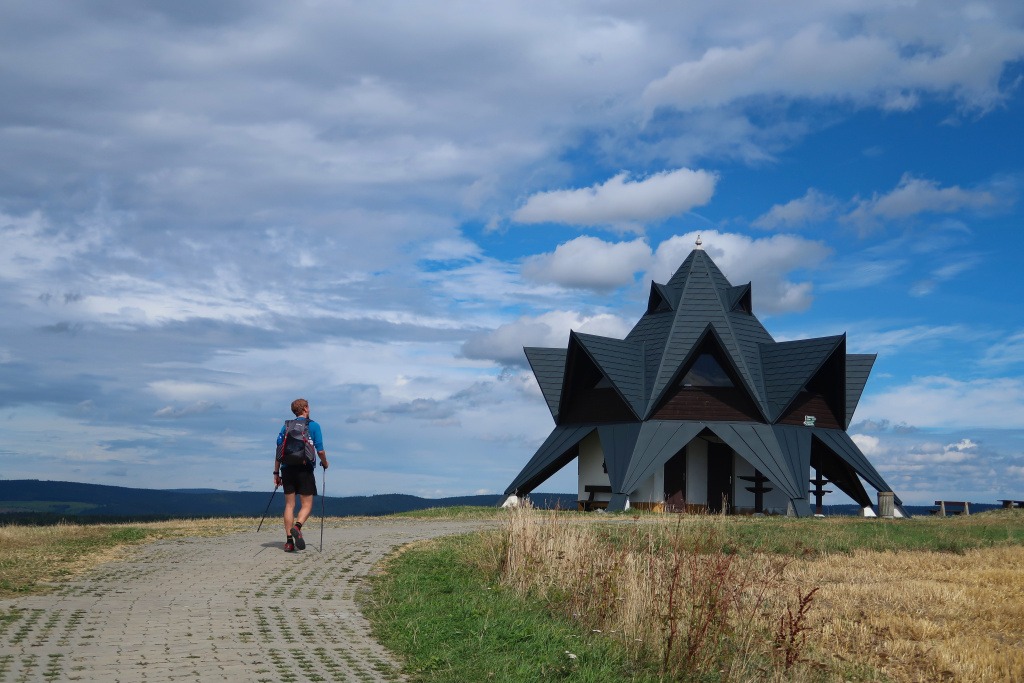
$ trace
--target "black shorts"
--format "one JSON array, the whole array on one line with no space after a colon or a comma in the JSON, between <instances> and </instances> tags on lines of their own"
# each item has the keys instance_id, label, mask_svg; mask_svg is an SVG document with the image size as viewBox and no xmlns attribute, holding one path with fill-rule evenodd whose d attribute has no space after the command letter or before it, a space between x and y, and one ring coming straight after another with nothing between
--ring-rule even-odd
<instances>
[{"instance_id":1,"label":"black shorts","mask_svg":"<svg viewBox=\"0 0 1024 683\"><path fill-rule=\"evenodd\" d=\"M301 496L306 495L317 495L317 491L315 477L315 472L313 468L307 468L301 467L283 467L281 470L281 475L284 493L289 494L297 493Z\"/></svg>"}]
</instances>

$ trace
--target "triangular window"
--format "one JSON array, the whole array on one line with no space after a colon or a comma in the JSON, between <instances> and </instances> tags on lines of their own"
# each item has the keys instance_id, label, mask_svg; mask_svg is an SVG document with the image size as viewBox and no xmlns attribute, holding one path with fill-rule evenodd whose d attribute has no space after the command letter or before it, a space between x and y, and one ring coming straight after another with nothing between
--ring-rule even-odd
<instances>
[{"instance_id":1,"label":"triangular window","mask_svg":"<svg viewBox=\"0 0 1024 683\"><path fill-rule=\"evenodd\" d=\"M687 387L734 387L734 384L725 371L712 354L708 353L700 353L681 381L680 386Z\"/></svg>"}]
</instances>

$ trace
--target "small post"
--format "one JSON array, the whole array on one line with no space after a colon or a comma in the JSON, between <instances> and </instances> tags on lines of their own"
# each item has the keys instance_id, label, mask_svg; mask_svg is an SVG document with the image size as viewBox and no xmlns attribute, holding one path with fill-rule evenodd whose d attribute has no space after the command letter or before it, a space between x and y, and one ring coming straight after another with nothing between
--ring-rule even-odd
<instances>
[{"instance_id":1,"label":"small post","mask_svg":"<svg viewBox=\"0 0 1024 683\"><path fill-rule=\"evenodd\" d=\"M768 478L762 474L759 470L755 469L753 476L739 476L741 480L752 482L754 486L744 488L748 491L754 493L755 505L754 513L763 513L763 494L772 491L772 488L763 486L765 483L770 482Z\"/></svg>"},{"instance_id":2,"label":"small post","mask_svg":"<svg viewBox=\"0 0 1024 683\"><path fill-rule=\"evenodd\" d=\"M945 517L946 515L945 505L945 501L939 501L940 508L939 512L940 516Z\"/></svg>"},{"instance_id":3,"label":"small post","mask_svg":"<svg viewBox=\"0 0 1024 683\"><path fill-rule=\"evenodd\" d=\"M878 491L878 516L884 519L894 519L894 492L886 492Z\"/></svg>"},{"instance_id":4,"label":"small post","mask_svg":"<svg viewBox=\"0 0 1024 683\"><path fill-rule=\"evenodd\" d=\"M969 506L969 502L965 501L964 504L964 515L969 517L970 513Z\"/></svg>"}]
</instances>

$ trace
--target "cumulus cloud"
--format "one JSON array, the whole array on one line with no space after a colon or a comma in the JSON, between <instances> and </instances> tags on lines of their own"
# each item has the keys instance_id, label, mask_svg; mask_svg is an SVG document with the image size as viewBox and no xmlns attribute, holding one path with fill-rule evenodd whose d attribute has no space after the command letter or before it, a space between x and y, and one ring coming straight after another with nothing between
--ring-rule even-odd
<instances>
[{"instance_id":1,"label":"cumulus cloud","mask_svg":"<svg viewBox=\"0 0 1024 683\"><path fill-rule=\"evenodd\" d=\"M462 353L466 358L492 360L502 364L523 366L527 364L523 346L554 347L566 347L570 330L585 333L618 338L625 337L631 326L620 317L605 313L587 316L575 311L552 311L536 316L522 316L512 323L505 324L489 332L479 333L469 338L462 346Z\"/></svg>"},{"instance_id":2,"label":"cumulus cloud","mask_svg":"<svg viewBox=\"0 0 1024 683\"><path fill-rule=\"evenodd\" d=\"M865 229L875 225L881 220L903 219L923 213L954 213L965 209L992 206L997 203L997 199L991 192L979 190L966 190L957 185L942 188L937 181L913 177L908 172L902 178L896 188L882 196L876 193L869 199L855 199L856 207L840 219Z\"/></svg>"},{"instance_id":3,"label":"cumulus cloud","mask_svg":"<svg viewBox=\"0 0 1024 683\"><path fill-rule=\"evenodd\" d=\"M943 445L938 443L926 443L914 446L906 450L899 460L922 463L959 463L971 460L977 457L978 445L969 439L965 438L958 442Z\"/></svg>"},{"instance_id":4,"label":"cumulus cloud","mask_svg":"<svg viewBox=\"0 0 1024 683\"><path fill-rule=\"evenodd\" d=\"M628 173L623 172L602 183L586 188L540 192L531 196L512 216L519 223L539 223L550 222L574 225L618 225L654 222L686 211L710 202L718 177L709 171L682 168L654 174L630 181Z\"/></svg>"},{"instance_id":5,"label":"cumulus cloud","mask_svg":"<svg viewBox=\"0 0 1024 683\"><path fill-rule=\"evenodd\" d=\"M1017 26L1001 29L984 20L962 22L959 35L952 32L932 37L931 50L912 49L916 41L900 18L891 24L872 22L859 32L843 33L823 23L806 24L788 36L754 36L706 49L700 57L676 64L664 76L649 83L642 96L649 110L666 105L685 111L718 107L746 98L784 95L791 98L840 99L903 112L917 105L919 93L952 93L966 106L987 110L1006 97L998 85L1005 63L1024 57L1024 35Z\"/></svg>"},{"instance_id":6,"label":"cumulus cloud","mask_svg":"<svg viewBox=\"0 0 1024 683\"><path fill-rule=\"evenodd\" d=\"M649 245L642 238L627 242L607 242L593 236L581 236L557 246L554 252L532 256L523 263L522 274L526 279L538 282L557 284L566 287L606 291L633 283L636 273L646 270L650 265L653 253Z\"/></svg>"},{"instance_id":7,"label":"cumulus cloud","mask_svg":"<svg viewBox=\"0 0 1024 683\"><path fill-rule=\"evenodd\" d=\"M755 239L744 235L710 230L700 232L704 248L734 285L752 281L755 313L778 313L806 310L813 300L813 284L809 281L792 281L791 273L818 268L833 252L822 242L786 234L781 234ZM673 237L659 244L647 277L665 283L693 248L698 232Z\"/></svg>"},{"instance_id":8,"label":"cumulus cloud","mask_svg":"<svg viewBox=\"0 0 1024 683\"><path fill-rule=\"evenodd\" d=\"M885 452L885 449L881 446L881 442L879 437L863 434L850 434L851 438L861 451L867 456L871 458Z\"/></svg>"},{"instance_id":9,"label":"cumulus cloud","mask_svg":"<svg viewBox=\"0 0 1024 683\"><path fill-rule=\"evenodd\" d=\"M804 196L786 203L773 205L770 210L752 222L752 226L763 229L797 229L826 219L834 212L838 205L836 200L810 187Z\"/></svg>"},{"instance_id":10,"label":"cumulus cloud","mask_svg":"<svg viewBox=\"0 0 1024 683\"><path fill-rule=\"evenodd\" d=\"M943 376L932 376L918 378L880 393L867 395L858 406L858 414L870 420L888 419L905 422L921 427L1017 429L1024 428L1024 381L1017 378L978 379L966 381Z\"/></svg>"}]
</instances>

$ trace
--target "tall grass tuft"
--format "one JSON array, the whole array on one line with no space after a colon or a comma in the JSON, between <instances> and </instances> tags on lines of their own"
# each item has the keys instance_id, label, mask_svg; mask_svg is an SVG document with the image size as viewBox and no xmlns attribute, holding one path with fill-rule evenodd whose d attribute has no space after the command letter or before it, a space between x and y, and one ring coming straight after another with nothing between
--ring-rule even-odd
<instances>
[{"instance_id":1,"label":"tall grass tuft","mask_svg":"<svg viewBox=\"0 0 1024 683\"><path fill-rule=\"evenodd\" d=\"M815 591L796 591L783 579L789 558L739 552L723 540L713 519L688 518L674 525L652 524L600 525L566 522L554 514L545 514L523 508L509 514L504 531L501 581L521 594L541 596L552 610L577 619L592 630L620 640L638 656L657 658L664 674L675 680L790 680L806 662L803 652L806 644L807 618Z\"/></svg>"}]
</instances>

